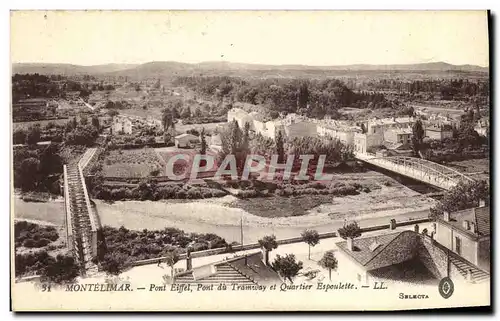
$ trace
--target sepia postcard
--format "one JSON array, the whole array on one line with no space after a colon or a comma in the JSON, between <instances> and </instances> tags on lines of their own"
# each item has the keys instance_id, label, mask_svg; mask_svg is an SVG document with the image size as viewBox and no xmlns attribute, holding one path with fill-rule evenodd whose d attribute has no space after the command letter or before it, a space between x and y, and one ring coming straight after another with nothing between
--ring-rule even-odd
<instances>
[{"instance_id":1,"label":"sepia postcard","mask_svg":"<svg viewBox=\"0 0 500 321\"><path fill-rule=\"evenodd\" d=\"M489 11L56 11L10 11L11 107L11 309L17 311L385 311L457 308L491 311L490 110Z\"/></svg>"}]
</instances>

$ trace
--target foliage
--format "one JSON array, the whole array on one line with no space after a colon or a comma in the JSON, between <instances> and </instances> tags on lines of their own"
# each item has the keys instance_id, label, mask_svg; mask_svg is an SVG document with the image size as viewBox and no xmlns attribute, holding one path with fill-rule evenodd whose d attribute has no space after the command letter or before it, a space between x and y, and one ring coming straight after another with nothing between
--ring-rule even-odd
<instances>
[{"instance_id":1,"label":"foliage","mask_svg":"<svg viewBox=\"0 0 500 321\"><path fill-rule=\"evenodd\" d=\"M360 236L361 236L361 229L357 223L358 222L352 222L338 229L338 233L340 237L344 239L351 238L356 238Z\"/></svg>"},{"instance_id":2,"label":"foliage","mask_svg":"<svg viewBox=\"0 0 500 321\"><path fill-rule=\"evenodd\" d=\"M310 261L310 253L311 247L313 247L317 245L320 241L319 234L316 230L304 230L301 234L302 237L305 243L306 243L310 246L308 247L309 249L308 258Z\"/></svg>"},{"instance_id":3,"label":"foliage","mask_svg":"<svg viewBox=\"0 0 500 321\"><path fill-rule=\"evenodd\" d=\"M269 236L265 236L261 239L258 240L258 242L261 248L265 249L267 251L272 251L272 250L277 248L278 246L275 235L271 235Z\"/></svg>"},{"instance_id":4,"label":"foliage","mask_svg":"<svg viewBox=\"0 0 500 321\"><path fill-rule=\"evenodd\" d=\"M321 267L329 270L329 279L331 282L331 274L332 270L336 270L338 266L338 262L333 251L329 251L325 252L322 258L318 263Z\"/></svg>"},{"instance_id":5,"label":"foliage","mask_svg":"<svg viewBox=\"0 0 500 321\"><path fill-rule=\"evenodd\" d=\"M192 246L194 251L198 251L216 248L223 248L227 247L226 241L222 238L214 234L192 233L187 233L180 229L167 227L161 230L149 230L145 229L141 231L130 230L123 227L118 229L106 226L101 229L102 241L104 242L99 245L100 250L99 257L101 258L100 263L102 269L110 273L118 274L124 267L133 262L139 260L161 257L169 253L173 255L171 258L174 262L179 253L185 252L188 247Z\"/></svg>"},{"instance_id":6,"label":"foliage","mask_svg":"<svg viewBox=\"0 0 500 321\"><path fill-rule=\"evenodd\" d=\"M31 248L35 247L36 248L44 247L50 243L56 241L59 237L57 231L54 227L50 226L42 226L37 224L31 223L24 221L16 221L14 227L14 238L15 246L18 247L23 246Z\"/></svg>"},{"instance_id":7,"label":"foliage","mask_svg":"<svg viewBox=\"0 0 500 321\"><path fill-rule=\"evenodd\" d=\"M445 193L443 197L439 203L430 209L430 217L434 219L445 211L450 213L479 206L479 201L482 200L488 201L490 196L489 186L486 181L460 181L457 185Z\"/></svg>"},{"instance_id":8,"label":"foliage","mask_svg":"<svg viewBox=\"0 0 500 321\"><path fill-rule=\"evenodd\" d=\"M421 149L421 147L425 133L422 122L419 118L413 125L412 128L412 133L411 140L412 146L415 156L418 156L419 152Z\"/></svg>"},{"instance_id":9,"label":"foliage","mask_svg":"<svg viewBox=\"0 0 500 321\"><path fill-rule=\"evenodd\" d=\"M292 284L293 282L293 278L298 275L299 271L303 268L303 262L297 261L294 254L288 254L284 257L277 255L272 265L273 269L277 271L285 280L289 279Z\"/></svg>"}]
</instances>

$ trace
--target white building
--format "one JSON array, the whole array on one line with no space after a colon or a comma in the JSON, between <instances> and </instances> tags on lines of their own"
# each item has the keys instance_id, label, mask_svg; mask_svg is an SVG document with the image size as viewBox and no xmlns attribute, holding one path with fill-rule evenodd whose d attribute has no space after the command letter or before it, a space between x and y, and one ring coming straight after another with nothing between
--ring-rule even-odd
<instances>
[{"instance_id":1,"label":"white building","mask_svg":"<svg viewBox=\"0 0 500 321\"><path fill-rule=\"evenodd\" d=\"M131 120L127 118L118 116L113 117L112 132L115 134L132 134L133 129L133 125Z\"/></svg>"}]
</instances>

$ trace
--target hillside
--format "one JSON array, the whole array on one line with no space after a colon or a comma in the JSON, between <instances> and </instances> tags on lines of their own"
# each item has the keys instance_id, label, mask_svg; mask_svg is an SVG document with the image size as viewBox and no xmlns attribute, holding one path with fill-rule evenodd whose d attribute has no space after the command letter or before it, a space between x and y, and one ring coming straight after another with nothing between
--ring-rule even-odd
<instances>
[{"instance_id":1,"label":"hillside","mask_svg":"<svg viewBox=\"0 0 500 321\"><path fill-rule=\"evenodd\" d=\"M85 66L66 64L43 64L23 63L13 64L11 73L28 73L51 74L79 75L85 74L128 77L133 78L150 78L197 74L255 76L263 77L272 76L282 77L313 75L324 75L333 72L347 73L355 71L376 72L437 72L441 73L452 72L472 72L487 73L489 68L472 65L454 65L442 62L415 64L385 65L375 65L361 64L337 66L278 65L249 64L226 62L205 62L193 64L169 61L157 61L137 65L117 64L110 64L90 66Z\"/></svg>"},{"instance_id":2,"label":"hillside","mask_svg":"<svg viewBox=\"0 0 500 321\"><path fill-rule=\"evenodd\" d=\"M33 63L14 63L12 66L12 74L32 74L34 73L50 75L52 74L71 75L98 74L113 72L136 67L138 65L130 64L108 64L87 66L68 64L55 64Z\"/></svg>"}]
</instances>

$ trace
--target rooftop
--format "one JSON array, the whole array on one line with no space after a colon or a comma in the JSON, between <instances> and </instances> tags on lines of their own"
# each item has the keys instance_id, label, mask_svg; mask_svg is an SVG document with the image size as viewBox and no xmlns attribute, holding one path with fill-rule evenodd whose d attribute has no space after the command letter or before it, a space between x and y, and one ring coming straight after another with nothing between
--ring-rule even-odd
<instances>
[{"instance_id":1,"label":"rooftop","mask_svg":"<svg viewBox=\"0 0 500 321\"><path fill-rule=\"evenodd\" d=\"M253 253L222 261L198 267L188 271L177 274L175 278L175 283L213 283L217 284L221 283L254 284L262 285L269 284L274 284L282 281L279 275L270 267L265 264L262 259L262 253L259 251ZM211 268L211 270L206 269Z\"/></svg>"},{"instance_id":2,"label":"rooftop","mask_svg":"<svg viewBox=\"0 0 500 321\"><path fill-rule=\"evenodd\" d=\"M413 233L410 231L400 231L395 233L385 234L369 237L354 239L353 242L353 251L349 250L347 245L347 241L336 243L339 248L340 249L347 253L355 260L362 265L365 266L383 251L389 244L395 240L403 233Z\"/></svg>"},{"instance_id":3,"label":"rooftop","mask_svg":"<svg viewBox=\"0 0 500 321\"><path fill-rule=\"evenodd\" d=\"M467 234L474 236L490 236L490 209L490 206L480 207L472 208L450 213L450 221L445 221L442 213L438 218L440 221L445 222L451 225L457 229ZM464 221L468 221L473 224L474 222L475 230L471 229L466 229L463 224Z\"/></svg>"}]
</instances>

